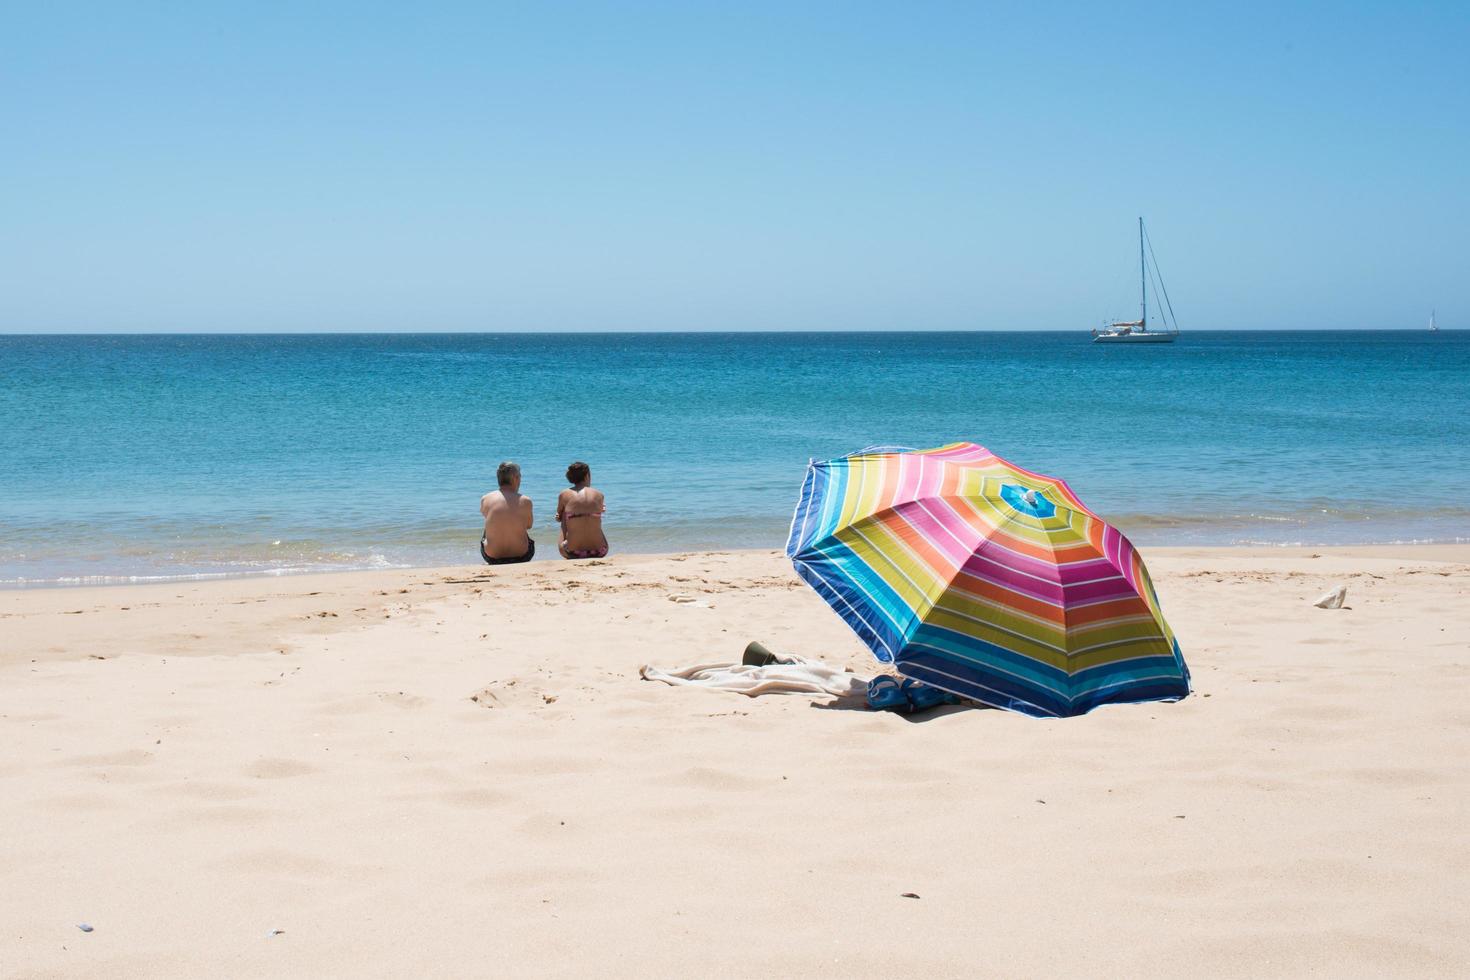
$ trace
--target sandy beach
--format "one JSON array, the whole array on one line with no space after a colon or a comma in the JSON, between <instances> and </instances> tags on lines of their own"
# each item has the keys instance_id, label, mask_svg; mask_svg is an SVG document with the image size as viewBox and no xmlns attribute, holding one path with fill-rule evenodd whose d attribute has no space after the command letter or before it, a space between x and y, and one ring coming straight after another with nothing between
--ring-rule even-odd
<instances>
[{"instance_id":1,"label":"sandy beach","mask_svg":"<svg viewBox=\"0 0 1470 980\"><path fill-rule=\"evenodd\" d=\"M748 698L641 681L638 667L737 659L749 639L874 674L873 658L775 552L708 553L499 568L472 567L0 593L0 974L8 977L623 975L770 977L833 975L1463 975L1469 967L1470 819L1470 546L1151 550L1144 553L1194 676L1195 695L1180 703L1108 707L1081 718L1048 722L992 710L948 709L915 718L830 707L800 696ZM1311 601L1339 583L1348 586L1347 609L1318 610Z\"/></svg>"}]
</instances>

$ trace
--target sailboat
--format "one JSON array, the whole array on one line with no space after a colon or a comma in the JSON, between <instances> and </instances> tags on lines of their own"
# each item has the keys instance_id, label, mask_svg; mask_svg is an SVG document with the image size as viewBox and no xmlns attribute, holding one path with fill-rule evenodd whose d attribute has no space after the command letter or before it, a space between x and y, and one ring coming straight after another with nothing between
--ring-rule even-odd
<instances>
[{"instance_id":1,"label":"sailboat","mask_svg":"<svg viewBox=\"0 0 1470 980\"><path fill-rule=\"evenodd\" d=\"M1435 318L1435 310L1432 309L1429 324L1429 332L1439 332Z\"/></svg>"},{"instance_id":2,"label":"sailboat","mask_svg":"<svg viewBox=\"0 0 1470 980\"><path fill-rule=\"evenodd\" d=\"M1163 329L1150 331L1148 325L1147 285L1149 264L1145 252L1146 233L1142 216L1139 220L1140 260L1141 316L1137 321L1112 321L1092 331L1093 343L1172 343L1179 334L1177 322L1174 318L1171 304L1155 259L1153 266L1165 304L1166 316L1160 311ZM1151 242L1148 248L1148 255L1152 255Z\"/></svg>"}]
</instances>

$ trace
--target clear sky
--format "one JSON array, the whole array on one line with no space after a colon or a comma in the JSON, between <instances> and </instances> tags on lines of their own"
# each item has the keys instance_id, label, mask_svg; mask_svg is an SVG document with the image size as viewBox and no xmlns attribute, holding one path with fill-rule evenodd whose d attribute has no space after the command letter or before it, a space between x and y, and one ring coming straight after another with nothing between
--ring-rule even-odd
<instances>
[{"instance_id":1,"label":"clear sky","mask_svg":"<svg viewBox=\"0 0 1470 980\"><path fill-rule=\"evenodd\" d=\"M1434 304L1443 327L1470 327L1470 3L1157 4L805 3L353 3L4 3L0 25L0 332L419 330L1080 329L1136 309L1136 216L1145 215L1183 328L1423 327Z\"/></svg>"}]
</instances>

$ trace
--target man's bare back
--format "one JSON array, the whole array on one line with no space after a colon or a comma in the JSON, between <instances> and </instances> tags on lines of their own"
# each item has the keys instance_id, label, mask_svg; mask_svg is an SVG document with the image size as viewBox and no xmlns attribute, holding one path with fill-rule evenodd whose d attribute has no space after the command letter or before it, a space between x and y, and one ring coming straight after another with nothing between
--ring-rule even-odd
<instances>
[{"instance_id":1,"label":"man's bare back","mask_svg":"<svg viewBox=\"0 0 1470 980\"><path fill-rule=\"evenodd\" d=\"M533 506L532 499L519 493L520 479L519 467L513 463L502 463L497 472L500 489L485 494L481 500L481 512L484 518L484 531L481 544L481 556L488 563L496 564L529 561L534 555L535 546L527 531L533 526Z\"/></svg>"}]
</instances>

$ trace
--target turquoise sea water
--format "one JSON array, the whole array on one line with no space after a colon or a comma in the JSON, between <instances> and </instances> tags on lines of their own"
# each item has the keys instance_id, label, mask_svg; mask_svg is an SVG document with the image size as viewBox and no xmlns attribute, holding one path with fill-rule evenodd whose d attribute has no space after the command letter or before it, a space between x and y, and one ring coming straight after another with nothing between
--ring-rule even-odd
<instances>
[{"instance_id":1,"label":"turquoise sea water","mask_svg":"<svg viewBox=\"0 0 1470 980\"><path fill-rule=\"evenodd\" d=\"M516 458L537 505L542 554L553 554L552 506L568 461L585 458L608 499L607 533L618 552L781 546L808 458L838 455L874 444L928 445L973 440L1026 467L1066 478L1085 500L1142 544L1345 543L1470 540L1470 332L1190 332L1170 347L1094 347L1084 333L160 336L0 337L0 584L124 581L163 577L474 562L480 494L493 487L496 463Z\"/></svg>"}]
</instances>

